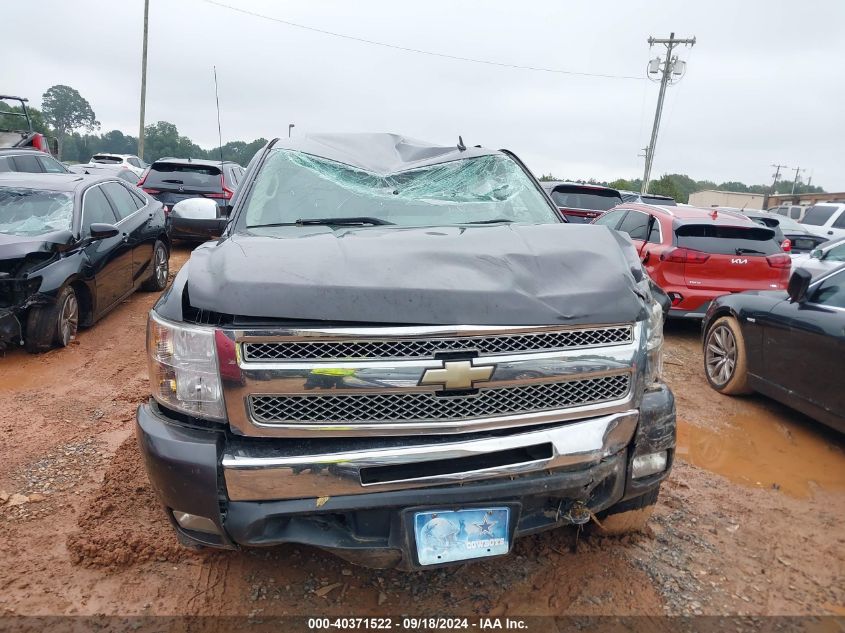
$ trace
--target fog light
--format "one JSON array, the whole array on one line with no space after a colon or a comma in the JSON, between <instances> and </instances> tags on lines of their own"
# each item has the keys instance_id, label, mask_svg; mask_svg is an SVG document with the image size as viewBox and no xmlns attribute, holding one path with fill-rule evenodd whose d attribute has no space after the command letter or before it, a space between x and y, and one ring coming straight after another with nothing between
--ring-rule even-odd
<instances>
[{"instance_id":1,"label":"fog light","mask_svg":"<svg viewBox=\"0 0 845 633\"><path fill-rule=\"evenodd\" d=\"M632 462L632 477L636 479L659 473L665 470L667 465L668 456L666 451L648 454L635 457Z\"/></svg>"},{"instance_id":2,"label":"fog light","mask_svg":"<svg viewBox=\"0 0 845 633\"><path fill-rule=\"evenodd\" d=\"M178 511L173 511L173 515L179 526L187 530L216 534L221 534L216 525L211 519L197 515Z\"/></svg>"}]
</instances>

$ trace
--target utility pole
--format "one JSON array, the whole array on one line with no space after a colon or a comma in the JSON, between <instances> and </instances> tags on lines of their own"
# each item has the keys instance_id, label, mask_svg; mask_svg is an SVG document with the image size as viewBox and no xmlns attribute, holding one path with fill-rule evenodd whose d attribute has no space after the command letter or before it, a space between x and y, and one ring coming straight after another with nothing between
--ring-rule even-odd
<instances>
[{"instance_id":1,"label":"utility pole","mask_svg":"<svg viewBox=\"0 0 845 633\"><path fill-rule=\"evenodd\" d=\"M797 185L799 175L799 171L802 172L806 171L806 169L800 169L800 167L796 167L795 171L795 175L792 186L791 193L793 196L795 192L795 191L796 183Z\"/></svg>"},{"instance_id":2,"label":"utility pole","mask_svg":"<svg viewBox=\"0 0 845 633\"><path fill-rule=\"evenodd\" d=\"M771 164L772 167L776 168L776 171L772 178L774 178L771 189L771 193L774 194L775 190L779 177L781 169L787 169L789 166L778 164Z\"/></svg>"},{"instance_id":3,"label":"utility pole","mask_svg":"<svg viewBox=\"0 0 845 633\"><path fill-rule=\"evenodd\" d=\"M145 105L146 89L148 27L149 0L144 0L143 39L141 81L140 118L138 141L138 156L143 162L144 152Z\"/></svg>"},{"instance_id":4,"label":"utility pole","mask_svg":"<svg viewBox=\"0 0 845 633\"><path fill-rule=\"evenodd\" d=\"M678 60L677 56L672 56L673 49L678 45L695 46L696 38L676 39L673 31L668 39L649 37L648 42L650 47L656 44L662 44L666 46L666 54L662 64L659 57L649 62L648 74L655 74L662 72L660 87L654 121L650 141L646 151L645 169L641 187L641 194L647 194L649 185L651 172L666 89L673 75L676 77L675 83L684 75L686 63Z\"/></svg>"}]
</instances>

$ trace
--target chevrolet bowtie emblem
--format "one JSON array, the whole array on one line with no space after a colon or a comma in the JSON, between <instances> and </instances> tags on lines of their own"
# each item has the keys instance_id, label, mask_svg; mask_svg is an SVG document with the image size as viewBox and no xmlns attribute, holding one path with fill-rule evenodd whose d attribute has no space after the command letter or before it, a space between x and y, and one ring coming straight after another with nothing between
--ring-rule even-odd
<instances>
[{"instance_id":1,"label":"chevrolet bowtie emblem","mask_svg":"<svg viewBox=\"0 0 845 633\"><path fill-rule=\"evenodd\" d=\"M470 360L461 360L457 361L445 361L442 369L426 369L420 381L420 385L442 385L444 390L466 390L474 388L475 383L489 381L495 369L495 365L474 366Z\"/></svg>"}]
</instances>

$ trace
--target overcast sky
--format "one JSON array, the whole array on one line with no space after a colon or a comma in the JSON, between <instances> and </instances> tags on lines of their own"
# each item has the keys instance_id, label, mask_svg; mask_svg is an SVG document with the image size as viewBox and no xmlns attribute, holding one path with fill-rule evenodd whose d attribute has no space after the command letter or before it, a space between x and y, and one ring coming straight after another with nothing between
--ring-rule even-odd
<instances>
[{"instance_id":1,"label":"overcast sky","mask_svg":"<svg viewBox=\"0 0 845 633\"><path fill-rule=\"evenodd\" d=\"M223 3L292 22L395 45L512 64L601 74L645 77L647 61L664 51L663 47L648 48L647 37L696 36L695 48L678 50L688 65L684 80L668 89L653 174L686 173L697 179L771 183L772 163L806 167L814 182L831 191L845 191L845 36L845 2L838 0L770 1L575 2L519 0L428 0L424 2L324 0L218 0ZM229 10L201 0L150 0L147 123L166 119L204 148L218 145L212 66L217 65L224 142L285 135L291 121L299 134L311 131L388 131L442 143L464 142L514 150L538 174L551 172L560 177L607 179L640 176L659 86L644 79L610 79L506 68L411 53L319 34ZM89 100L105 131L116 128L137 135L143 0L30 0L4 3L0 32L4 48L0 92L25 96L38 106L44 91L55 83L73 86Z\"/></svg>"}]
</instances>

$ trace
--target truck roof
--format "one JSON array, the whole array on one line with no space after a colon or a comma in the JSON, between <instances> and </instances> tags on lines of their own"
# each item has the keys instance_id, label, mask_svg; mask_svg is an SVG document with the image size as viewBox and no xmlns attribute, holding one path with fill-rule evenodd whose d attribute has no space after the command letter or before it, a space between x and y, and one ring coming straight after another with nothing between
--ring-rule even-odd
<instances>
[{"instance_id":1,"label":"truck roof","mask_svg":"<svg viewBox=\"0 0 845 633\"><path fill-rule=\"evenodd\" d=\"M487 155L504 154L504 152L483 148L479 146L471 147L462 144L460 137L454 145L438 145L394 133L322 133L320 134L309 134L292 138L276 138L269 143L269 147L292 150L310 154L359 168L374 173L387 174L435 164Z\"/></svg>"}]
</instances>

